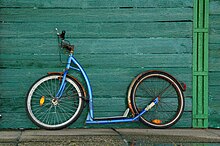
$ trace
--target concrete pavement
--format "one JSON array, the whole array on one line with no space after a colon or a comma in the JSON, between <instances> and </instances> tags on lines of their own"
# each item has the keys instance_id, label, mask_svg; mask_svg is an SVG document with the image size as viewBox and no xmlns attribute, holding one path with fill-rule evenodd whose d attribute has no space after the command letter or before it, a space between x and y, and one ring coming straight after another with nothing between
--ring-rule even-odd
<instances>
[{"instance_id":1,"label":"concrete pavement","mask_svg":"<svg viewBox=\"0 0 220 146\"><path fill-rule=\"evenodd\" d=\"M40 130L0 130L0 145L8 146L11 145L18 145L22 146L29 145L27 146L38 145L82 145L133 145L158 144L166 143L169 144L204 143L209 143L220 144L220 129L115 129L65 129L56 131Z\"/></svg>"}]
</instances>

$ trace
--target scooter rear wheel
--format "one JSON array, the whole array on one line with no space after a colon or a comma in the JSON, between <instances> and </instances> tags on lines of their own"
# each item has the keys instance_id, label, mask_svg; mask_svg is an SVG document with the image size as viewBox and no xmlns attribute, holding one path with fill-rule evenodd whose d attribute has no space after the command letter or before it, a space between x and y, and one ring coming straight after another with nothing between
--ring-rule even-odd
<instances>
[{"instance_id":1,"label":"scooter rear wheel","mask_svg":"<svg viewBox=\"0 0 220 146\"><path fill-rule=\"evenodd\" d=\"M170 127L176 123L180 118L183 112L184 108L184 96L181 88L176 79L170 75L164 72L158 71L149 71L151 72L146 72L141 74L135 78L130 87L130 99L132 107L136 115L137 115L148 105L156 98L158 98L159 102L143 115L140 118L141 122L148 125L149 126L155 128L166 128Z\"/></svg>"}]
</instances>

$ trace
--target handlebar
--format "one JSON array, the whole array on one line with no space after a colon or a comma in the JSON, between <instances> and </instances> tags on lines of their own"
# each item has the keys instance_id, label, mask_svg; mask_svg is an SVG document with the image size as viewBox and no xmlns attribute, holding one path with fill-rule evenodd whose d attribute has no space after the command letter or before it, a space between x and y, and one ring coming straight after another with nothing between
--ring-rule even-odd
<instances>
[{"instance_id":1,"label":"handlebar","mask_svg":"<svg viewBox=\"0 0 220 146\"><path fill-rule=\"evenodd\" d=\"M57 31L58 41L58 42L62 49L63 48L64 48L73 53L74 49L74 45L71 45L69 41L65 40L65 35L66 31L64 30L60 33L59 34L57 27L55 30ZM60 40L61 38L61 42Z\"/></svg>"},{"instance_id":2,"label":"handlebar","mask_svg":"<svg viewBox=\"0 0 220 146\"><path fill-rule=\"evenodd\" d=\"M65 35L66 31L64 29L61 34L59 33L57 28L54 29L57 31L57 36L63 40L65 39Z\"/></svg>"}]
</instances>

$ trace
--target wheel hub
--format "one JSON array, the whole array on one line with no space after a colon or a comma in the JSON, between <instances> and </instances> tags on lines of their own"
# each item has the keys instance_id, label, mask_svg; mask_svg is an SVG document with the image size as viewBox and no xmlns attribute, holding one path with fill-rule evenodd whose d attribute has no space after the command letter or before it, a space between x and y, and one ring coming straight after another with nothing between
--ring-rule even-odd
<instances>
[{"instance_id":1,"label":"wheel hub","mask_svg":"<svg viewBox=\"0 0 220 146\"><path fill-rule=\"evenodd\" d=\"M58 104L58 100L55 98L53 99L52 100L52 104L55 106L59 105Z\"/></svg>"}]
</instances>

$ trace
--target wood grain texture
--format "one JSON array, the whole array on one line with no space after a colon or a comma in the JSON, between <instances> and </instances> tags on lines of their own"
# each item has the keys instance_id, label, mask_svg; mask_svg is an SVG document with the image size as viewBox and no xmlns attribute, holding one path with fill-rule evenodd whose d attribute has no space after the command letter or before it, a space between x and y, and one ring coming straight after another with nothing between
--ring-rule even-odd
<instances>
[{"instance_id":1,"label":"wood grain texture","mask_svg":"<svg viewBox=\"0 0 220 146\"><path fill-rule=\"evenodd\" d=\"M193 15L192 13L193 2L190 0L149 0L145 1L139 0L129 1L125 0L113 1L105 0L99 1L93 0L75 1L69 0L65 1L57 0L49 1L31 0L1 0L0 5L0 78L0 112L3 117L1 120L0 128L37 128L28 118L25 109L25 99L30 86L38 79L48 72L62 71L65 65L59 62L59 50L57 43L55 28L65 29L67 33L67 39L75 45L75 56L79 62L83 65L90 78L93 88L95 104L95 114L98 116L104 116L121 115L127 107L126 102L128 87L133 78L141 72L154 69L167 71L173 75L178 79L187 83L186 100L186 106L182 119L173 127L191 127L192 107L192 22ZM140 123L119 124L111 125L84 125L84 121L87 113L87 106L79 119L70 128L116 127L120 128L147 127ZM62 55L61 58L64 63L66 60L66 55L61 51ZM218 21L212 24L214 28L218 25ZM214 36L217 35L213 30L213 38L217 40ZM80 77L80 75L73 73L74 76ZM215 49L216 44L212 44ZM216 66L213 62L213 68Z\"/></svg>"},{"instance_id":2,"label":"wood grain texture","mask_svg":"<svg viewBox=\"0 0 220 146\"><path fill-rule=\"evenodd\" d=\"M220 88L220 26L220 8L219 10L220 5L220 1L216 0L211 0L210 3L210 11L209 28L210 26L209 33L210 31L209 36L209 127L215 128L219 128L220 126L220 118L219 120L220 114Z\"/></svg>"},{"instance_id":3,"label":"wood grain texture","mask_svg":"<svg viewBox=\"0 0 220 146\"><path fill-rule=\"evenodd\" d=\"M70 0L62 1L63 0L46 1L32 0L31 2L28 0L18 0L20 1L14 0L2 0L1 3L2 7L12 7L16 8L25 7L36 7L46 8L50 7L55 8L61 8L59 7L66 8L121 8L119 7L126 8L135 8L142 7L146 8L157 7L155 8L160 7L164 8L169 7L193 7L193 2L190 0L178 0L180 1L172 0L166 0L168 1L160 0L146 0L148 1L138 0L131 1L123 0L114 1L104 0L100 1L94 0L74 1Z\"/></svg>"}]
</instances>

